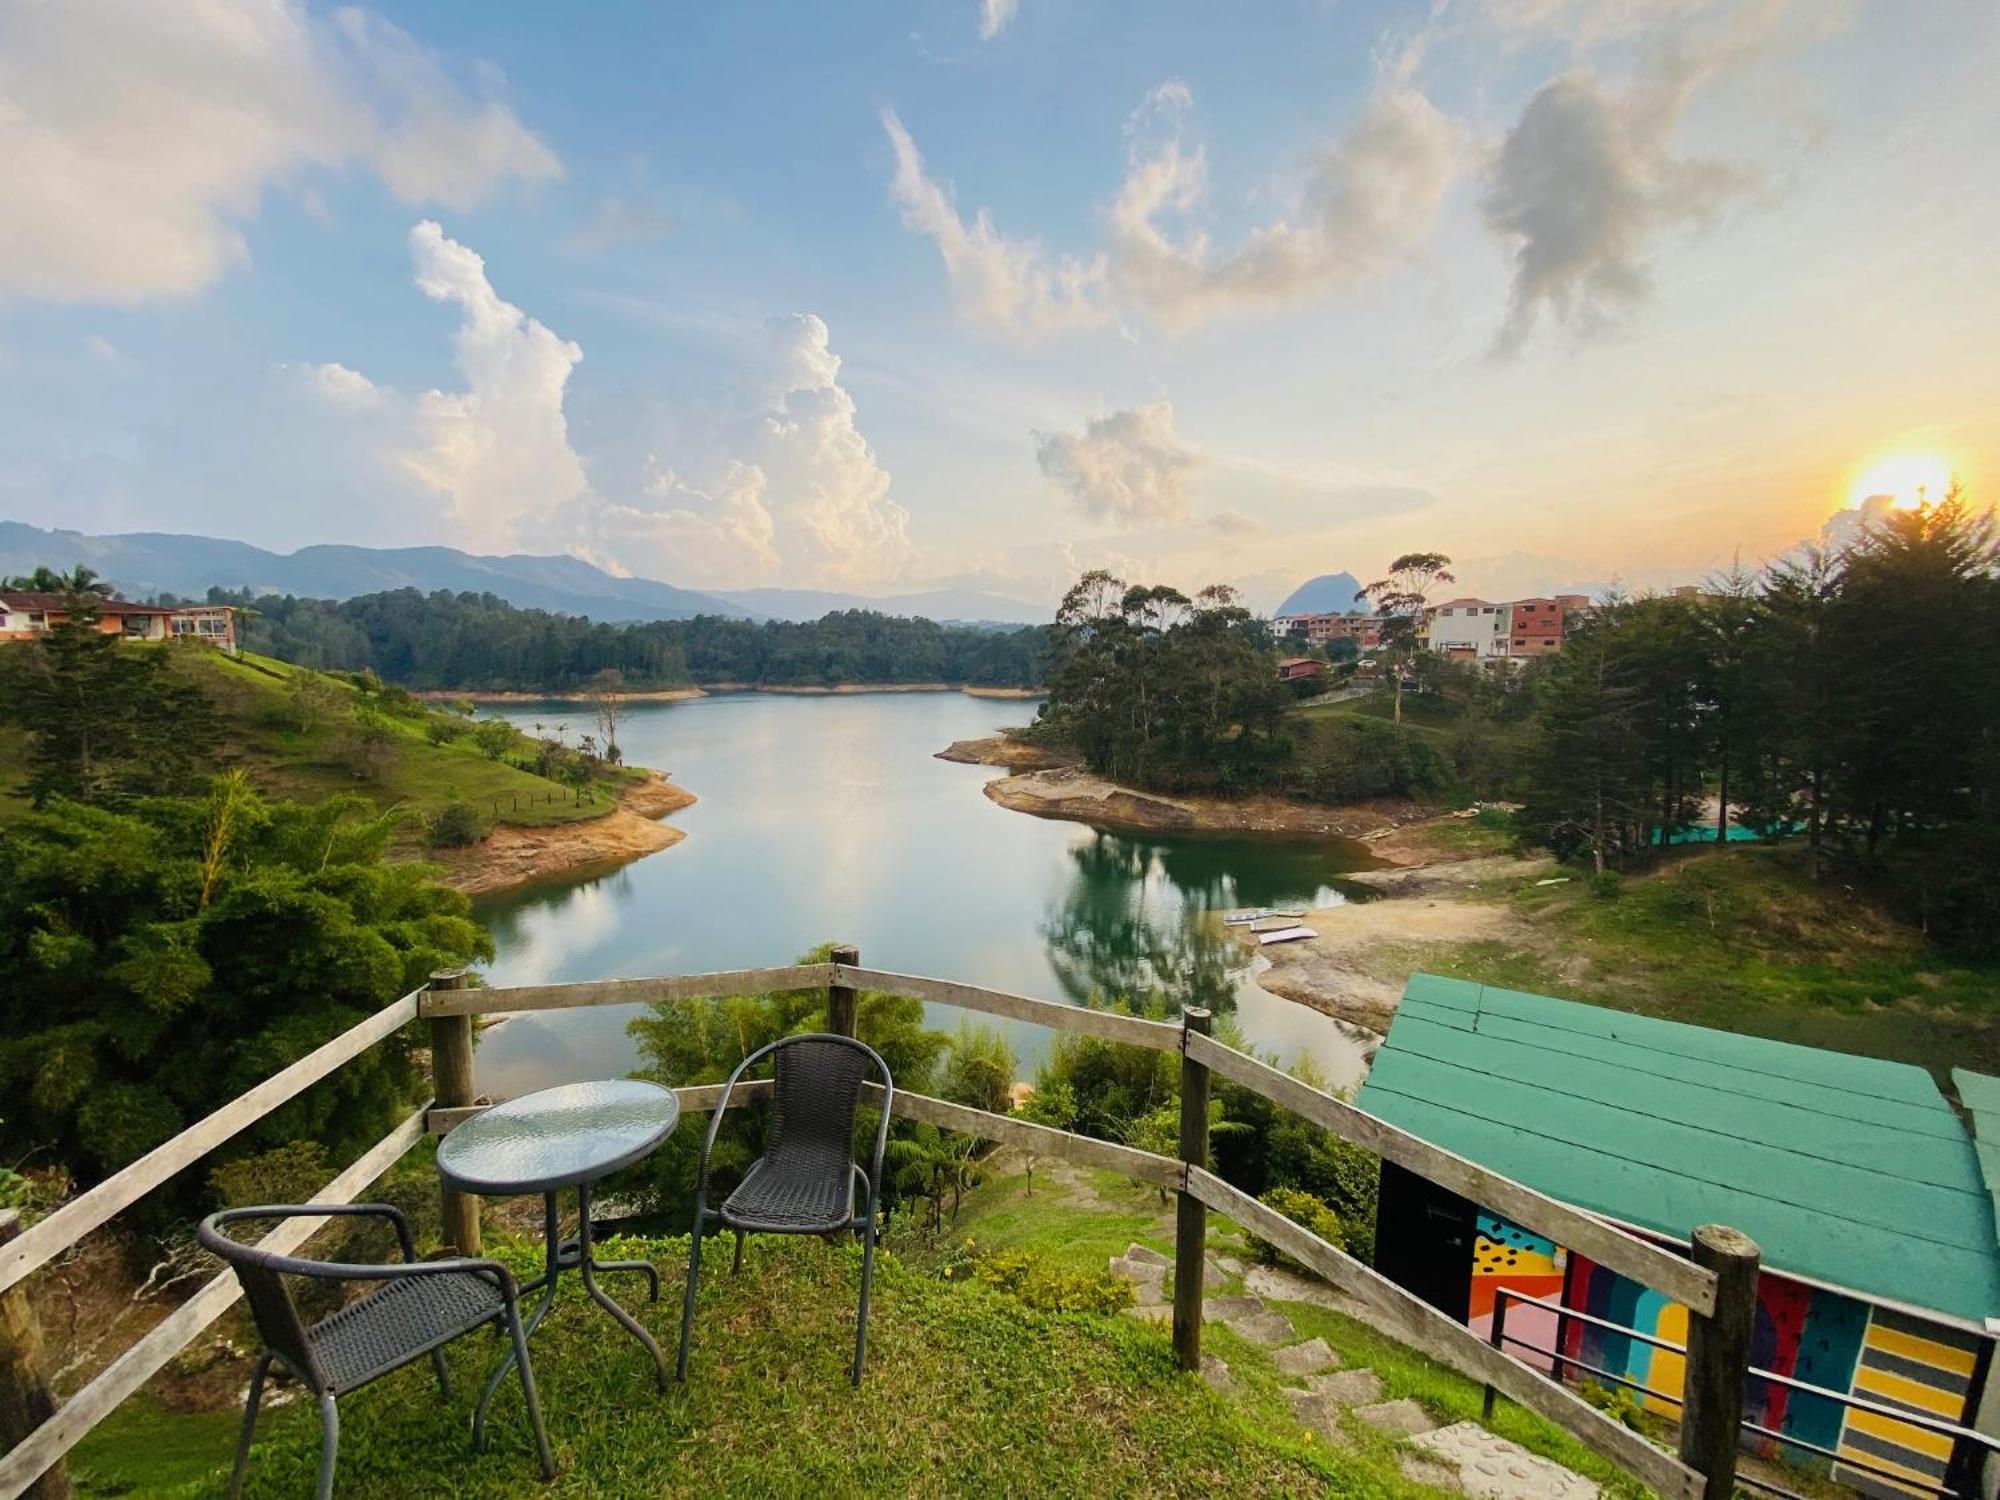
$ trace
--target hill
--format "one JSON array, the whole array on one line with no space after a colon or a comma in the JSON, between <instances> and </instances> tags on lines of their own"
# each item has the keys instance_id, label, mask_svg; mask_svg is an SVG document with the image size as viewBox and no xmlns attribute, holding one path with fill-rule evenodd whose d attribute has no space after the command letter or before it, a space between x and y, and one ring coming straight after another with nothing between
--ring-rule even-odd
<instances>
[{"instance_id":1,"label":"hill","mask_svg":"<svg viewBox=\"0 0 2000 1500\"><path fill-rule=\"evenodd\" d=\"M1272 613L1279 616L1312 613L1345 613L1365 607L1357 597L1362 585L1351 573L1341 572L1317 576L1298 586Z\"/></svg>"},{"instance_id":2,"label":"hill","mask_svg":"<svg viewBox=\"0 0 2000 1500\"><path fill-rule=\"evenodd\" d=\"M843 592L778 588L717 591L712 596L756 617L793 622L814 622L829 613L861 609L886 615L930 619L940 623L997 625L1047 624L1054 618L1052 605L1039 605L974 589L950 588L876 597Z\"/></svg>"}]
</instances>

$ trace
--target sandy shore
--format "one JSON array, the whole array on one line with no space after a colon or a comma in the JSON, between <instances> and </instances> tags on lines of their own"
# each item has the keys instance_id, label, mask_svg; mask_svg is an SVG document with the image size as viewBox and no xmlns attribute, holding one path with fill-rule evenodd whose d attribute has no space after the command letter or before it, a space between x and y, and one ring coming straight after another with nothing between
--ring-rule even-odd
<instances>
[{"instance_id":1,"label":"sandy shore","mask_svg":"<svg viewBox=\"0 0 2000 1500\"><path fill-rule=\"evenodd\" d=\"M1274 797L1221 798L1156 794L1125 787L1070 764L992 779L983 786L985 795L1000 805L1036 816L1074 820L1118 830L1167 832L1182 831L1287 834L1371 841L1394 831L1403 822L1426 815L1415 806L1383 802L1334 807Z\"/></svg>"},{"instance_id":2,"label":"sandy shore","mask_svg":"<svg viewBox=\"0 0 2000 1500\"><path fill-rule=\"evenodd\" d=\"M957 692L974 697L1028 701L1046 696L1042 689L995 687L941 682L921 683L808 685L758 684L743 682L719 682L700 686L626 691L623 698L633 702L662 702L687 701L721 693L751 692L791 696L841 696L882 693L934 693ZM413 695L426 701L445 702L467 701L480 704L583 701L581 695L513 690L477 690L467 691L419 690Z\"/></svg>"},{"instance_id":3,"label":"sandy shore","mask_svg":"<svg viewBox=\"0 0 2000 1500\"><path fill-rule=\"evenodd\" d=\"M1003 735L961 740L936 753L934 758L954 763L987 765L1026 771L1075 765L1073 756Z\"/></svg>"},{"instance_id":4,"label":"sandy shore","mask_svg":"<svg viewBox=\"0 0 2000 1500\"><path fill-rule=\"evenodd\" d=\"M657 773L621 792L616 806L601 817L541 827L497 826L480 845L458 851L425 851L422 857L443 867L445 883L471 895L481 895L588 866L621 864L668 848L685 838L685 831L658 821L696 802L697 797Z\"/></svg>"}]
</instances>

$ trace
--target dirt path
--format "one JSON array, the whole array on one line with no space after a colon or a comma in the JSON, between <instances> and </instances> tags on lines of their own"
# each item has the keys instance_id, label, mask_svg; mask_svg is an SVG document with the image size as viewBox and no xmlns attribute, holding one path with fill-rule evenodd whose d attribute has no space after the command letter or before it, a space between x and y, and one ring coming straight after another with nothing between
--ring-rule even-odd
<instances>
[{"instance_id":1,"label":"dirt path","mask_svg":"<svg viewBox=\"0 0 2000 1500\"><path fill-rule=\"evenodd\" d=\"M470 895L479 895L590 866L620 864L671 847L686 836L683 830L658 821L694 803L697 797L657 773L619 793L618 805L601 817L542 827L497 826L479 845L459 851L425 851L422 857L443 867L445 883Z\"/></svg>"}]
</instances>

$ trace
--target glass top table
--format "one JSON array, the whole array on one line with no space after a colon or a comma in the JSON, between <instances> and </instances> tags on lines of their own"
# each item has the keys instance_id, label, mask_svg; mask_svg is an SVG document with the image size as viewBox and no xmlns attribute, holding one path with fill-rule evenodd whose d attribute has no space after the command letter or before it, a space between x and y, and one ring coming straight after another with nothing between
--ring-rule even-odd
<instances>
[{"instance_id":1,"label":"glass top table","mask_svg":"<svg viewBox=\"0 0 2000 1500\"><path fill-rule=\"evenodd\" d=\"M654 1363L660 1388L666 1390L668 1372L658 1344L639 1322L600 1288L595 1277L599 1271L631 1271L646 1276L650 1301L658 1302L658 1270L645 1261L601 1261L594 1256L591 1219L591 1184L650 1155L668 1139L680 1119L679 1101L671 1090L633 1079L567 1084L531 1093L490 1108L452 1128L437 1147L437 1168L446 1188L482 1196L544 1196L545 1273L520 1289L543 1294L524 1331L530 1336L550 1312L561 1271L579 1269L589 1297L604 1308L646 1348ZM474 1445L483 1446L485 1417L491 1400L515 1360L509 1347L490 1374L474 1415ZM573 1241L560 1240L558 1193L574 1187L578 1206L578 1233Z\"/></svg>"}]
</instances>

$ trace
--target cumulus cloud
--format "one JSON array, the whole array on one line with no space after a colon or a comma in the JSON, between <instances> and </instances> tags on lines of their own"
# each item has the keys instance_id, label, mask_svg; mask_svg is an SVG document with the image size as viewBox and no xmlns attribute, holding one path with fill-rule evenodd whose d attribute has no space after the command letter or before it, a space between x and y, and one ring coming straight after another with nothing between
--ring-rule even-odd
<instances>
[{"instance_id":1,"label":"cumulus cloud","mask_svg":"<svg viewBox=\"0 0 2000 1500\"><path fill-rule=\"evenodd\" d=\"M926 175L923 160L911 136L893 110L885 109L880 116L897 160L892 190L907 227L932 239L952 281L960 313L970 321L1003 333L1032 338L1065 329L1102 325L1111 315L1104 296L1105 264L1101 255L1086 263L1070 257L1050 258L1037 241L1007 238L995 228L986 209L978 210L969 224L961 217L951 193Z\"/></svg>"},{"instance_id":2,"label":"cumulus cloud","mask_svg":"<svg viewBox=\"0 0 2000 1500\"><path fill-rule=\"evenodd\" d=\"M1089 420L1081 433L1036 434L1039 470L1085 514L1126 528L1181 520L1189 513L1191 479L1202 458L1176 435L1171 403L1159 402Z\"/></svg>"},{"instance_id":3,"label":"cumulus cloud","mask_svg":"<svg viewBox=\"0 0 2000 1500\"><path fill-rule=\"evenodd\" d=\"M330 407L341 410L358 411L378 409L386 404L391 394L359 372L336 361L304 366L300 371L302 385L309 394Z\"/></svg>"},{"instance_id":4,"label":"cumulus cloud","mask_svg":"<svg viewBox=\"0 0 2000 1500\"><path fill-rule=\"evenodd\" d=\"M1551 81L1533 95L1493 160L1482 209L1489 228L1511 246L1514 269L1508 314L1496 340L1496 353L1517 353L1545 313L1585 336L1614 323L1646 298L1653 285L1645 256L1659 231L1681 223L1708 224L1731 201L1759 187L1763 176L1746 164L1674 155L1673 138L1690 103L1707 83L1758 54L1782 5L1766 3L1741 9L1726 32L1701 37L1679 29L1655 37L1630 84L1616 89L1588 70L1573 70Z\"/></svg>"},{"instance_id":5,"label":"cumulus cloud","mask_svg":"<svg viewBox=\"0 0 2000 1500\"><path fill-rule=\"evenodd\" d=\"M1125 181L1111 209L1113 278L1122 292L1169 326L1184 326L1242 307L1279 304L1349 288L1379 275L1415 251L1429 235L1457 169L1459 131L1418 90L1398 84L1376 93L1355 122L1315 151L1295 215L1255 228L1234 249L1218 250L1199 226L1174 235L1160 221L1193 214L1207 194L1205 148L1185 139L1182 123L1193 101L1185 84L1172 79L1154 90L1134 122L1135 143Z\"/></svg>"},{"instance_id":6,"label":"cumulus cloud","mask_svg":"<svg viewBox=\"0 0 2000 1500\"><path fill-rule=\"evenodd\" d=\"M967 223L949 191L928 176L912 136L892 110L882 116L898 162L893 190L907 227L934 240L945 263L963 317L990 329L1031 338L1066 329L1103 325L1120 309L1137 310L1174 329L1254 306L1280 304L1355 287L1413 253L1429 233L1457 170L1460 131L1419 92L1403 83L1383 88L1348 128L1315 150L1295 212L1253 229L1234 248L1219 248L1193 219L1208 197L1206 149L1184 129L1194 98L1185 82L1174 77L1153 88L1132 118L1126 177L1108 208L1108 246L1087 258L1051 255L1034 239L1011 238L999 231L983 208Z\"/></svg>"},{"instance_id":7,"label":"cumulus cloud","mask_svg":"<svg viewBox=\"0 0 2000 1500\"><path fill-rule=\"evenodd\" d=\"M983 42L998 37L1018 12L1020 0L980 0L980 36Z\"/></svg>"},{"instance_id":8,"label":"cumulus cloud","mask_svg":"<svg viewBox=\"0 0 2000 1500\"><path fill-rule=\"evenodd\" d=\"M357 9L316 18L300 0L211 0L197 7L133 6L118 0L66 0L60 4L18 4L0 9L0 202L0 295L124 305L197 291L249 256L241 226L256 214L262 194L310 169L358 164L375 173L401 201L469 207L509 179L532 181L559 173L557 158L502 102L489 72L468 89L431 53L393 25Z\"/></svg>"}]
</instances>

